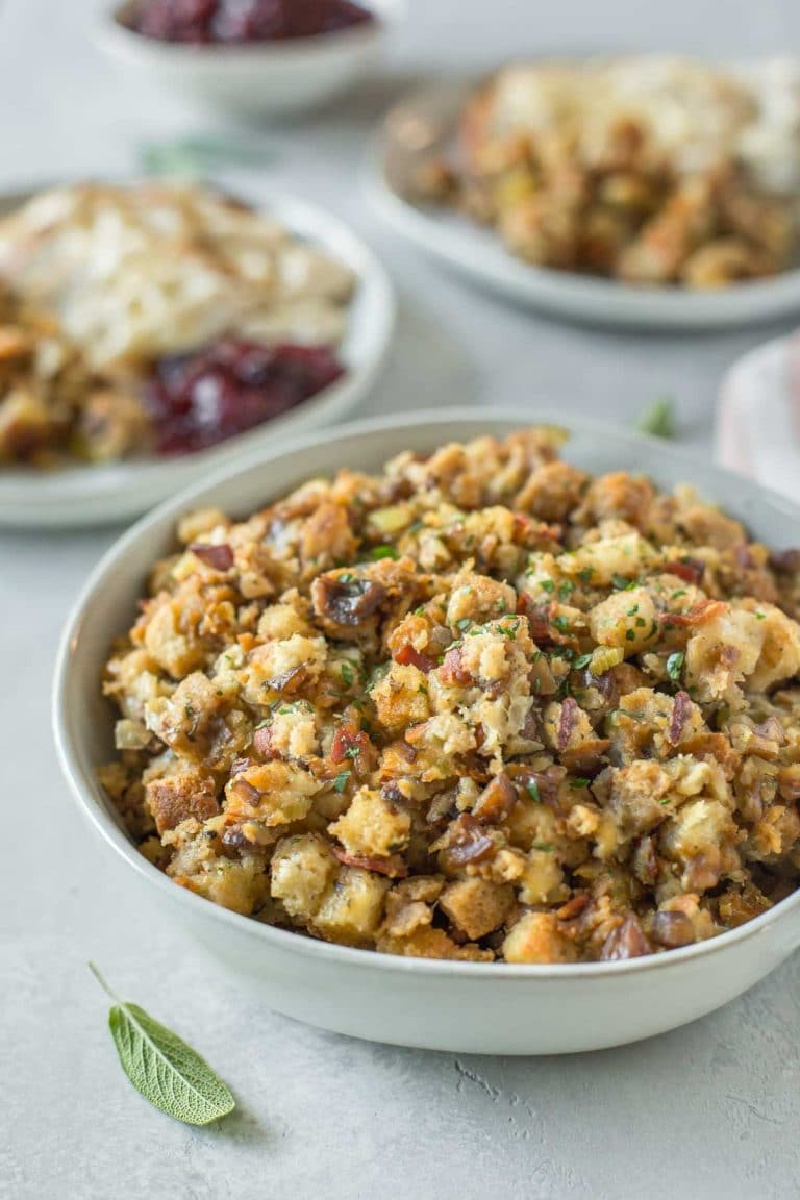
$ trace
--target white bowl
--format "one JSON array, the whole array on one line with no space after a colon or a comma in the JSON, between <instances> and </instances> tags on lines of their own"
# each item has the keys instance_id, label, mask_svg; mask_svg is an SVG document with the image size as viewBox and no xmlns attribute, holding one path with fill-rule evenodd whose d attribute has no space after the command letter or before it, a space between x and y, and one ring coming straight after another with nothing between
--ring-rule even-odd
<instances>
[{"instance_id":1,"label":"white bowl","mask_svg":"<svg viewBox=\"0 0 800 1200\"><path fill-rule=\"evenodd\" d=\"M219 970L230 971L252 987L268 1007L308 1023L369 1040L457 1052L535 1054L583 1051L635 1041L699 1018L746 990L780 964L800 943L800 891L751 922L702 944L634 960L559 966L519 966L402 958L327 944L238 916L182 889L153 867L128 840L97 782L95 769L113 755L113 713L100 694L100 676L110 641L132 621L144 579L154 559L172 550L175 520L191 507L213 505L242 517L306 479L344 466L371 471L402 449L424 453L447 441L506 431L537 421L565 424L561 416L534 411L459 409L351 424L333 432L297 440L277 454L260 453L156 510L128 532L104 558L88 581L63 634L54 685L54 729L61 764L81 811L154 902L213 954ZM795 541L800 531L800 510L753 484L684 455L654 439L580 419L566 423L574 433L565 455L594 473L625 467L645 471L664 487L687 480L747 522L754 534L779 548Z\"/></svg>"},{"instance_id":2,"label":"white bowl","mask_svg":"<svg viewBox=\"0 0 800 1200\"><path fill-rule=\"evenodd\" d=\"M136 517L195 481L236 460L246 449L260 447L265 453L294 433L325 425L347 414L370 390L378 377L391 342L395 319L394 287L376 256L349 228L322 210L293 197L260 191L248 199L301 237L331 252L353 269L359 283L350 309L348 333L340 351L348 372L345 376L302 404L280 416L209 449L188 455L133 458L109 465L77 465L46 472L23 467L0 467L0 527L60 528L109 524ZM14 207L33 194L29 192L0 197L0 213Z\"/></svg>"},{"instance_id":3,"label":"white bowl","mask_svg":"<svg viewBox=\"0 0 800 1200\"><path fill-rule=\"evenodd\" d=\"M368 6L375 12L375 22L316 37L253 44L196 46L160 42L140 35L121 22L129 3L103 13L95 26L95 43L113 60L140 72L145 79L186 95L208 107L220 107L251 116L287 116L318 106L363 77L377 62L387 33L404 15L404 0L373 0Z\"/></svg>"},{"instance_id":4,"label":"white bowl","mask_svg":"<svg viewBox=\"0 0 800 1200\"><path fill-rule=\"evenodd\" d=\"M419 90L392 107L383 123L366 184L375 208L399 234L422 251L477 284L526 307L576 321L609 328L676 330L712 330L760 323L800 311L800 269L793 269L766 280L737 282L727 288L704 293L676 287L635 286L614 280L537 267L508 252L498 234L447 208L417 205L405 198L408 184L425 153L450 144L458 115L478 80L438 83Z\"/></svg>"}]
</instances>

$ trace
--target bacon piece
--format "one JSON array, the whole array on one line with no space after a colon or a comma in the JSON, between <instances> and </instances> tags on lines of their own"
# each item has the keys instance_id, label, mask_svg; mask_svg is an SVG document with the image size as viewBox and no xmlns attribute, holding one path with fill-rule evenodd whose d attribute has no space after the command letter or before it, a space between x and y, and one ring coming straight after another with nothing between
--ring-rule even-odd
<instances>
[{"instance_id":1,"label":"bacon piece","mask_svg":"<svg viewBox=\"0 0 800 1200\"><path fill-rule=\"evenodd\" d=\"M361 753L368 751L371 746L370 738L364 731L351 724L343 724L336 729L331 745L330 758L333 763L340 764L347 758L357 759Z\"/></svg>"},{"instance_id":2,"label":"bacon piece","mask_svg":"<svg viewBox=\"0 0 800 1200\"><path fill-rule=\"evenodd\" d=\"M456 868L471 863L476 863L484 860L494 852L495 846L494 840L484 831L475 817L469 814L462 814L451 827L449 845L445 853L447 867Z\"/></svg>"},{"instance_id":3,"label":"bacon piece","mask_svg":"<svg viewBox=\"0 0 800 1200\"><path fill-rule=\"evenodd\" d=\"M234 558L233 552L230 546L226 544L213 544L195 543L190 545L189 549L208 566L218 571L223 572L228 570L233 566Z\"/></svg>"},{"instance_id":4,"label":"bacon piece","mask_svg":"<svg viewBox=\"0 0 800 1200\"><path fill-rule=\"evenodd\" d=\"M705 570L705 563L700 559L687 556L683 559L670 561L664 565L664 572L674 575L689 583L697 585L702 580Z\"/></svg>"},{"instance_id":5,"label":"bacon piece","mask_svg":"<svg viewBox=\"0 0 800 1200\"><path fill-rule=\"evenodd\" d=\"M483 790L476 801L472 811L473 816L481 823L499 823L507 817L517 802L518 793L506 774L502 773L493 778Z\"/></svg>"},{"instance_id":6,"label":"bacon piece","mask_svg":"<svg viewBox=\"0 0 800 1200\"><path fill-rule=\"evenodd\" d=\"M517 614L525 616L528 622L529 631L531 638L537 646L552 645L554 641L550 621L552 606L551 602L537 603L524 593L518 597Z\"/></svg>"},{"instance_id":7,"label":"bacon piece","mask_svg":"<svg viewBox=\"0 0 800 1200\"><path fill-rule=\"evenodd\" d=\"M253 749L259 754L265 757L273 757L274 753L271 742L271 730L269 726L262 726L255 729L253 736Z\"/></svg>"},{"instance_id":8,"label":"bacon piece","mask_svg":"<svg viewBox=\"0 0 800 1200\"><path fill-rule=\"evenodd\" d=\"M412 665L426 674L430 672L435 666L435 660L423 653L418 651L413 645L407 643L401 647L395 656L395 661L402 666Z\"/></svg>"},{"instance_id":9,"label":"bacon piece","mask_svg":"<svg viewBox=\"0 0 800 1200\"><path fill-rule=\"evenodd\" d=\"M631 913L618 928L611 931L605 940L600 957L604 960L618 960L645 955L651 953L651 946L641 927L639 919Z\"/></svg>"},{"instance_id":10,"label":"bacon piece","mask_svg":"<svg viewBox=\"0 0 800 1200\"><path fill-rule=\"evenodd\" d=\"M408 874L407 868L398 854L384 857L353 855L349 854L339 846L332 846L331 850L334 856L346 866L362 869L393 878L405 878Z\"/></svg>"},{"instance_id":11,"label":"bacon piece","mask_svg":"<svg viewBox=\"0 0 800 1200\"><path fill-rule=\"evenodd\" d=\"M692 702L690 696L684 691L679 691L675 697L673 705L668 734L668 740L675 747L680 741L683 727L690 711Z\"/></svg>"},{"instance_id":12,"label":"bacon piece","mask_svg":"<svg viewBox=\"0 0 800 1200\"><path fill-rule=\"evenodd\" d=\"M682 613L663 613L658 617L661 624L681 627L695 627L703 624L719 616L727 610L726 602L707 598Z\"/></svg>"},{"instance_id":13,"label":"bacon piece","mask_svg":"<svg viewBox=\"0 0 800 1200\"><path fill-rule=\"evenodd\" d=\"M232 785L231 790L236 794L238 798L246 802L255 808L259 803L261 798L261 794L249 781L239 778Z\"/></svg>"},{"instance_id":14,"label":"bacon piece","mask_svg":"<svg viewBox=\"0 0 800 1200\"><path fill-rule=\"evenodd\" d=\"M463 667L460 647L454 647L445 654L444 660L441 670L441 677L444 682L465 686L475 683L472 674Z\"/></svg>"},{"instance_id":15,"label":"bacon piece","mask_svg":"<svg viewBox=\"0 0 800 1200\"><path fill-rule=\"evenodd\" d=\"M514 511L512 539L516 544L520 544L530 548L559 542L563 532L560 525L537 520L519 511Z\"/></svg>"},{"instance_id":16,"label":"bacon piece","mask_svg":"<svg viewBox=\"0 0 800 1200\"><path fill-rule=\"evenodd\" d=\"M574 698L570 696L565 698L562 703L556 741L559 751L565 750L569 743L576 718L579 711L578 706Z\"/></svg>"}]
</instances>

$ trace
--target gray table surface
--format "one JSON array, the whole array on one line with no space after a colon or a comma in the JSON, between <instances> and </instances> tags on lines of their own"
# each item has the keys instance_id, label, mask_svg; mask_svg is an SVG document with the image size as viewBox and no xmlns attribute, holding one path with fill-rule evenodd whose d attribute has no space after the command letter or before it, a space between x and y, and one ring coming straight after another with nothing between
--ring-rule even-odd
<instances>
[{"instance_id":1,"label":"gray table surface","mask_svg":"<svg viewBox=\"0 0 800 1200\"><path fill-rule=\"evenodd\" d=\"M798 1195L800 958L796 957L740 1001L687 1029L625 1049L561 1059L480 1059L376 1047L300 1026L260 1008L150 909L142 909L125 876L80 821L58 772L48 726L50 676L59 627L82 579L117 531L0 536L3 686L0 690L0 774L5 834L0 883L0 1196L4 1200L174 1197L178 1200L288 1196L332 1200L400 1194L411 1197L507 1197L588 1200L789 1198ZM681 0L649 7L636 0L564 0L548 7L525 0L415 0L383 77L312 122L263 134L276 153L269 177L345 215L386 260L400 292L398 338L385 376L364 413L457 402L547 404L627 422L657 393L675 396L685 443L708 447L719 378L728 363L780 327L707 337L626 336L564 326L509 308L439 273L382 227L357 188L356 178L375 118L414 75L441 68L484 67L511 50L635 46L728 54L784 52L800 39L800 7L788 0L734 6L727 0ZM114 71L91 47L86 31L94 4L81 0L6 0L0 7L0 91L4 104L0 186L70 173L135 170L137 145L215 126ZM241 1110L221 1127L195 1132L167 1120L133 1093L119 1070L105 1024L106 1003L84 964L92 956L118 988L192 1039L233 1084Z\"/></svg>"}]
</instances>

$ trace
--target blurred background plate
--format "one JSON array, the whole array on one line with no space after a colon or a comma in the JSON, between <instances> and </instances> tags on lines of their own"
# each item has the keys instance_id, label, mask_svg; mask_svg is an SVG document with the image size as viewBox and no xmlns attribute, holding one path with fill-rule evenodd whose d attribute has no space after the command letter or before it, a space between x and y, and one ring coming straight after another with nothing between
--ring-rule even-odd
<instances>
[{"instance_id":1,"label":"blurred background plate","mask_svg":"<svg viewBox=\"0 0 800 1200\"><path fill-rule=\"evenodd\" d=\"M93 32L97 46L113 63L139 75L142 82L151 82L213 110L221 108L238 115L273 117L293 116L321 104L347 89L376 65L391 29L405 16L405 0L371 0L366 6L375 14L375 22L323 35L262 43L190 45L161 42L142 35L125 26L125 18L132 6L126 3L100 13Z\"/></svg>"},{"instance_id":2,"label":"blurred background plate","mask_svg":"<svg viewBox=\"0 0 800 1200\"><path fill-rule=\"evenodd\" d=\"M394 331L395 301L390 279L371 250L344 224L317 207L287 195L272 194L259 188L256 195L242 197L301 237L329 251L351 267L359 281L349 312L349 332L339 351L348 373L340 380L283 415L209 449L192 454L162 458L144 457L101 466L82 465L49 471L12 467L0 467L0 526L39 528L98 526L134 518L215 469L231 463L245 450L272 447L277 440L341 419L370 391L379 374ZM0 196L0 214L27 200L35 189Z\"/></svg>"},{"instance_id":3,"label":"blurred background plate","mask_svg":"<svg viewBox=\"0 0 800 1200\"><path fill-rule=\"evenodd\" d=\"M534 267L508 253L497 234L452 211L414 204L405 197L426 155L453 147L458 118L466 100L482 80L475 78L451 80L428 85L410 94L391 109L383 121L367 184L378 211L397 232L420 249L475 282L525 306L571 320L606 327L661 330L714 330L763 322L800 311L800 270L793 270L764 281L737 283L717 292L693 292L678 288L633 286L610 280Z\"/></svg>"}]
</instances>

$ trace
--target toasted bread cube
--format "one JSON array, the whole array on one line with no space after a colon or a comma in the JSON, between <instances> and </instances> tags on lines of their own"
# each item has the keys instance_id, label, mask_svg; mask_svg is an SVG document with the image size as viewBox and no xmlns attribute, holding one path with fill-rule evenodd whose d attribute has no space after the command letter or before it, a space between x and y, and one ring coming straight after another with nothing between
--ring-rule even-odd
<instances>
[{"instance_id":1,"label":"toasted bread cube","mask_svg":"<svg viewBox=\"0 0 800 1200\"><path fill-rule=\"evenodd\" d=\"M599 645L620 648L626 656L637 653L657 637L659 632L653 600L643 587L613 593L590 611L590 627L593 638Z\"/></svg>"},{"instance_id":2,"label":"toasted bread cube","mask_svg":"<svg viewBox=\"0 0 800 1200\"><path fill-rule=\"evenodd\" d=\"M381 793L362 787L356 794L348 810L336 823L329 826L329 833L341 842L349 855L374 856L382 857L390 855L404 849L407 844L411 825L409 814L398 805L384 798Z\"/></svg>"},{"instance_id":3,"label":"toasted bread cube","mask_svg":"<svg viewBox=\"0 0 800 1200\"><path fill-rule=\"evenodd\" d=\"M426 720L430 714L426 674L413 665L404 666L394 663L388 673L372 688L371 695L375 704L379 721L386 728L401 728Z\"/></svg>"},{"instance_id":4,"label":"toasted bread cube","mask_svg":"<svg viewBox=\"0 0 800 1200\"><path fill-rule=\"evenodd\" d=\"M147 783L145 790L146 802L155 822L158 835L175 828L184 821L193 818L202 822L218 814L219 808L216 796L217 785L214 778L196 769L188 769L168 776L154 779Z\"/></svg>"},{"instance_id":5,"label":"toasted bread cube","mask_svg":"<svg viewBox=\"0 0 800 1200\"><path fill-rule=\"evenodd\" d=\"M315 834L304 834L283 838L278 844L272 859L270 872L272 897L281 901L289 916L308 923L317 913L338 866L337 862L323 838Z\"/></svg>"},{"instance_id":6,"label":"toasted bread cube","mask_svg":"<svg viewBox=\"0 0 800 1200\"><path fill-rule=\"evenodd\" d=\"M503 944L503 956L506 962L521 964L549 964L574 962L578 956L574 946L559 929L557 919L553 913L543 912L529 912L510 930Z\"/></svg>"},{"instance_id":7,"label":"toasted bread cube","mask_svg":"<svg viewBox=\"0 0 800 1200\"><path fill-rule=\"evenodd\" d=\"M376 932L382 920L385 894L390 884L389 880L358 868L344 868L327 894L314 919L314 928L327 940L349 945L368 945L374 942Z\"/></svg>"},{"instance_id":8,"label":"toasted bread cube","mask_svg":"<svg viewBox=\"0 0 800 1200\"><path fill-rule=\"evenodd\" d=\"M512 886L505 884L496 884L476 876L452 882L446 886L439 902L441 907L453 923L473 941L498 928L503 922L513 902L514 896Z\"/></svg>"}]
</instances>

